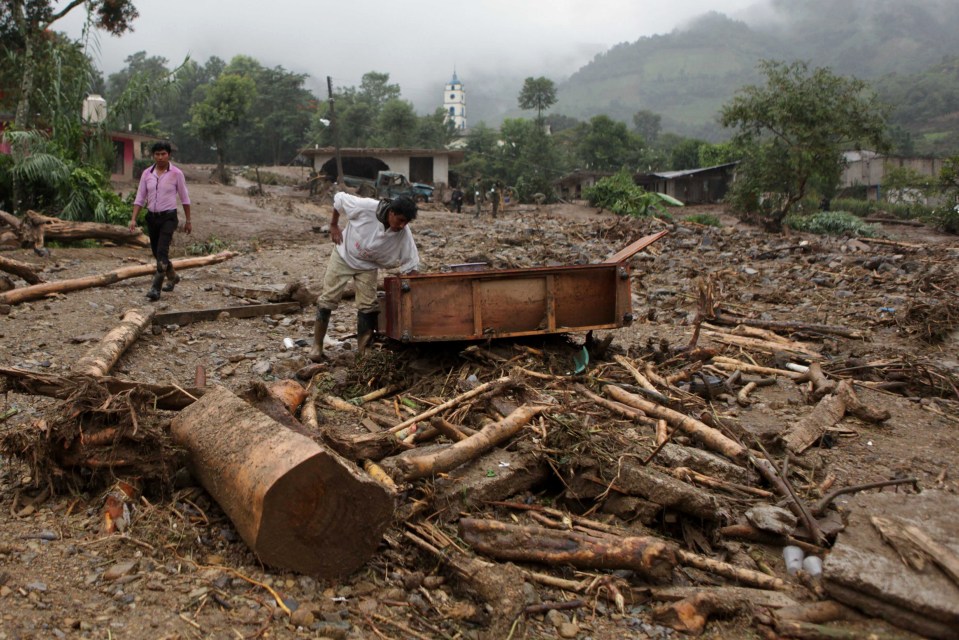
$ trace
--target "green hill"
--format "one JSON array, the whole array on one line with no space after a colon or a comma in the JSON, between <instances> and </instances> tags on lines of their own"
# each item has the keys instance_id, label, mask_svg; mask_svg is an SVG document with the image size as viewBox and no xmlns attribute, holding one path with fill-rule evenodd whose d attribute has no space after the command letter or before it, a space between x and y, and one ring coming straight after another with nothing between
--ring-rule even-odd
<instances>
[{"instance_id":1,"label":"green hill","mask_svg":"<svg viewBox=\"0 0 959 640\"><path fill-rule=\"evenodd\" d=\"M768 9L743 23L713 12L670 34L645 37L631 43L620 44L605 52L558 85L558 102L551 111L582 119L601 113L631 124L632 115L643 108L662 115L664 130L712 140L722 139L728 134L715 122L718 111L740 87L761 81L755 69L760 59L792 60L799 59L874 83L884 99L893 104L894 122L915 135L918 149L930 135L953 121L951 114L959 108L953 98L959 95L959 80L954 72L959 51L959 3L952 0L842 0L773 0ZM924 101L921 110L909 106L918 94L936 96Z\"/></svg>"}]
</instances>

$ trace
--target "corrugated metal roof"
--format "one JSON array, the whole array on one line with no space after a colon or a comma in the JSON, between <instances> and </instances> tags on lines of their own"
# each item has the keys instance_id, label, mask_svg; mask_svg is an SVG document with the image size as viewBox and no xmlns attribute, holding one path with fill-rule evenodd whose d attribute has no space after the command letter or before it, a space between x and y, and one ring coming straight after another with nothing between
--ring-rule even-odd
<instances>
[{"instance_id":1,"label":"corrugated metal roof","mask_svg":"<svg viewBox=\"0 0 959 640\"><path fill-rule=\"evenodd\" d=\"M676 171L658 172L654 172L642 175L652 176L664 179L673 179L697 174L723 168L731 167L737 165L738 161L707 167Z\"/></svg>"}]
</instances>

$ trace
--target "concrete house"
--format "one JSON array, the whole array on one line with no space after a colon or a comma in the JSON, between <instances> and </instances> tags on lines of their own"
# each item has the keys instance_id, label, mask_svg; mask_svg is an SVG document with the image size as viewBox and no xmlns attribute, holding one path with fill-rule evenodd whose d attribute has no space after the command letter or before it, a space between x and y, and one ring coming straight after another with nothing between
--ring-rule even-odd
<instances>
[{"instance_id":1,"label":"concrete house","mask_svg":"<svg viewBox=\"0 0 959 640\"><path fill-rule=\"evenodd\" d=\"M450 166L461 161L465 154L462 150L432 149L346 148L340 150L344 174L374 179L379 171L393 171L406 175L411 182L420 182L430 184L439 188L449 185ZM301 150L299 154L308 159L309 163L317 172L332 176L336 175L336 150L332 147L319 147Z\"/></svg>"},{"instance_id":2,"label":"concrete house","mask_svg":"<svg viewBox=\"0 0 959 640\"><path fill-rule=\"evenodd\" d=\"M656 172L634 175L635 183L647 190L665 194L678 199L687 204L706 204L718 202L722 200L734 178L738 161L709 167L675 171Z\"/></svg>"}]
</instances>

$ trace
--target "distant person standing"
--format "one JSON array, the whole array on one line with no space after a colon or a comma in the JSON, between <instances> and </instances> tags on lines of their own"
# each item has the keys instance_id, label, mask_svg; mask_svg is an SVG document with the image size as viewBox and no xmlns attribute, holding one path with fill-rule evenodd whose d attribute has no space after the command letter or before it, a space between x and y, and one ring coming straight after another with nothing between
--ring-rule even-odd
<instances>
[{"instance_id":1,"label":"distant person standing","mask_svg":"<svg viewBox=\"0 0 959 640\"><path fill-rule=\"evenodd\" d=\"M169 258L169 250L174 233L178 227L177 198L182 204L185 216L184 232L190 235L192 231L190 199L183 172L169 161L173 149L168 141L155 142L151 149L154 164L141 175L129 226L131 230L137 229L137 219L141 209L147 208L146 222L152 253L156 261L156 270L151 287L145 297L154 302L160 298L161 286L166 276L167 284L161 290L172 291L180 278L175 272Z\"/></svg>"},{"instance_id":2,"label":"distant person standing","mask_svg":"<svg viewBox=\"0 0 959 640\"><path fill-rule=\"evenodd\" d=\"M474 217L478 217L482 211L483 193L481 186L477 184L474 191L474 198L475 208Z\"/></svg>"},{"instance_id":3,"label":"distant person standing","mask_svg":"<svg viewBox=\"0 0 959 640\"><path fill-rule=\"evenodd\" d=\"M463 191L457 186L453 191L451 195L451 202L453 209L455 213L461 213L462 206L464 198Z\"/></svg>"},{"instance_id":4,"label":"distant person standing","mask_svg":"<svg viewBox=\"0 0 959 640\"><path fill-rule=\"evenodd\" d=\"M489 193L489 197L491 202L491 211L494 218L497 216L499 205L500 196L499 191L495 184L491 189Z\"/></svg>"}]
</instances>

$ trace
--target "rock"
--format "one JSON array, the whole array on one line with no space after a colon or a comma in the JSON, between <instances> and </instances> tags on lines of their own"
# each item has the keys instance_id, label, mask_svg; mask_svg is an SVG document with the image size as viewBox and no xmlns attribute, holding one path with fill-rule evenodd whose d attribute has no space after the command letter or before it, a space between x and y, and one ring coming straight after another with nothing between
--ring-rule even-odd
<instances>
[{"instance_id":1,"label":"rock","mask_svg":"<svg viewBox=\"0 0 959 640\"><path fill-rule=\"evenodd\" d=\"M561 638L574 638L578 635L579 631L579 625L573 622L569 622L563 624L559 626L557 630L558 634Z\"/></svg>"},{"instance_id":2,"label":"rock","mask_svg":"<svg viewBox=\"0 0 959 640\"><path fill-rule=\"evenodd\" d=\"M107 581L114 581L133 572L138 567L138 560L133 560L131 561L121 562L113 565L103 573L102 578Z\"/></svg>"},{"instance_id":3,"label":"rock","mask_svg":"<svg viewBox=\"0 0 959 640\"><path fill-rule=\"evenodd\" d=\"M252 373L261 376L269 374L273 370L272 362L261 360L254 363L252 367Z\"/></svg>"},{"instance_id":4,"label":"rock","mask_svg":"<svg viewBox=\"0 0 959 640\"><path fill-rule=\"evenodd\" d=\"M791 535L796 527L798 521L797 517L788 510L784 508L770 505L758 505L746 511L745 515L748 521L759 529L782 535Z\"/></svg>"},{"instance_id":5,"label":"rock","mask_svg":"<svg viewBox=\"0 0 959 640\"><path fill-rule=\"evenodd\" d=\"M310 627L315 621L315 617L311 610L301 607L293 611L290 619L292 624L299 627Z\"/></svg>"},{"instance_id":6,"label":"rock","mask_svg":"<svg viewBox=\"0 0 959 640\"><path fill-rule=\"evenodd\" d=\"M565 614L558 610L554 609L550 609L545 616L547 622L548 622L558 629L563 625L570 623L570 619Z\"/></svg>"}]
</instances>

